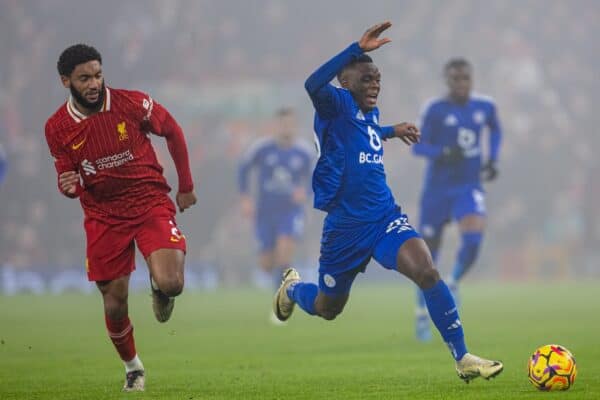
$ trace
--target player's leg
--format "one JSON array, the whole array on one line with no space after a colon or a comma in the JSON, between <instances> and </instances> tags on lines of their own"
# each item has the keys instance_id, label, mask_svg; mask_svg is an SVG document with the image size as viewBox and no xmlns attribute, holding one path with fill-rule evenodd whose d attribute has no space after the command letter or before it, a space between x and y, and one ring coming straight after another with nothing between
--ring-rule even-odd
<instances>
[{"instance_id":1,"label":"player's leg","mask_svg":"<svg viewBox=\"0 0 600 400\"><path fill-rule=\"evenodd\" d=\"M129 226L110 224L97 219L86 218L84 223L87 242L87 251L86 268L89 281L95 281L103 297L105 320L108 334L125 366L126 372L125 384L123 389L127 391L139 391L144 390L144 368L138 356L136 351L132 325L128 315L128 286L130 273L135 269L134 258L135 247L133 241L134 232Z\"/></svg>"},{"instance_id":2,"label":"player's leg","mask_svg":"<svg viewBox=\"0 0 600 400\"><path fill-rule=\"evenodd\" d=\"M283 281L274 298L274 312L281 321L290 317L296 303L306 312L311 315L317 315L329 320L333 319L341 313L347 301L351 286L357 274L364 270L370 258L370 250L379 233L379 224L364 224L354 227L347 227L341 228L326 218L321 239L321 249L318 285L313 283L302 282L296 270L291 268L285 272Z\"/></svg>"},{"instance_id":3,"label":"player's leg","mask_svg":"<svg viewBox=\"0 0 600 400\"><path fill-rule=\"evenodd\" d=\"M285 273L281 286L274 299L274 308L276 316L282 321L287 320L293 311L295 304L298 304L304 311L310 315L316 315L328 320L333 320L342 312L349 297L349 293L353 282L358 272L360 272L361 268L334 274L319 272L319 284L307 282L303 282L295 269L289 268Z\"/></svg>"},{"instance_id":4,"label":"player's leg","mask_svg":"<svg viewBox=\"0 0 600 400\"><path fill-rule=\"evenodd\" d=\"M126 379L123 389L126 391L143 391L145 383L144 371L144 367L136 352L135 342L133 334L133 326L130 321L128 315L128 293L129 275L109 281L100 281L96 282L98 288L102 294L104 307L106 325L109 336L125 366L126 372Z\"/></svg>"},{"instance_id":5,"label":"player's leg","mask_svg":"<svg viewBox=\"0 0 600 400\"><path fill-rule=\"evenodd\" d=\"M296 248L296 244L302 235L304 230L304 213L300 210L294 210L277 218L275 246L274 249L274 264L272 276L274 277L275 289L279 286L283 272L292 265L294 259Z\"/></svg>"},{"instance_id":6,"label":"player's leg","mask_svg":"<svg viewBox=\"0 0 600 400\"><path fill-rule=\"evenodd\" d=\"M453 270L448 280L448 284L453 292L458 303L458 283L473 266L478 256L483 237L483 233L485 228L485 208L484 195L482 191L477 189L468 189L457 197L453 209L454 218L458 220L461 238L461 244L456 256L456 259Z\"/></svg>"},{"instance_id":7,"label":"player's leg","mask_svg":"<svg viewBox=\"0 0 600 400\"><path fill-rule=\"evenodd\" d=\"M444 226L451 217L451 204L447 196L441 193L428 193L426 192L421 201L420 231L430 251L434 265L437 265L438 256L441 245ZM421 289L417 286L416 291L417 305L415 311L415 334L417 339L421 341L430 341L432 337L430 326L430 320L424 296Z\"/></svg>"},{"instance_id":8,"label":"player's leg","mask_svg":"<svg viewBox=\"0 0 600 400\"><path fill-rule=\"evenodd\" d=\"M184 285L184 267L186 244L185 237L178 228L174 216L175 210L169 207L156 207L149 212L147 217L137 230L135 238L138 247L145 259L149 269L153 301L153 308L156 319L160 322L166 322L171 316L174 306L174 298L182 292Z\"/></svg>"},{"instance_id":9,"label":"player's leg","mask_svg":"<svg viewBox=\"0 0 600 400\"><path fill-rule=\"evenodd\" d=\"M453 297L444 281L440 279L439 273L435 268L430 254L426 244L410 226L405 216L390 223L383 237L376 246L373 257L386 268L391 269L395 266L398 271L413 281L423 292L429 313L434 324L449 348L456 362L456 368L460 377L467 381L479 376L486 378L494 377L501 372L503 368L502 363L483 359L467 352L462 325Z\"/></svg>"},{"instance_id":10,"label":"player's leg","mask_svg":"<svg viewBox=\"0 0 600 400\"><path fill-rule=\"evenodd\" d=\"M261 212L256 214L255 228L255 232L259 247L259 265L262 271L269 276L273 289L275 290L280 286L283 270L276 270L276 258L277 226L272 217L264 212Z\"/></svg>"}]
</instances>

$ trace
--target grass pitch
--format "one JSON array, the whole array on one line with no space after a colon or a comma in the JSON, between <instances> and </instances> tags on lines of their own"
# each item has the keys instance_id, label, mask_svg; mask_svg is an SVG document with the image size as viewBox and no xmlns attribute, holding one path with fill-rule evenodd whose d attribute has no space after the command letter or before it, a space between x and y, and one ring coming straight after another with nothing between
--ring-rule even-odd
<instances>
[{"instance_id":1,"label":"grass pitch","mask_svg":"<svg viewBox=\"0 0 600 400\"><path fill-rule=\"evenodd\" d=\"M160 324L153 320L149 294L130 297L130 314L134 324L137 347L146 369L146 393L121 393L125 371L105 332L100 295L25 296L0 297L0 399L179 399L461 399L600 399L600 282L575 283L497 284L465 283L462 289L463 306L461 312L469 350L482 356L504 360L505 371L492 381L477 380L468 385L457 379L450 354L436 334L433 343L418 343L413 336L413 288L399 280L397 285L371 286L361 283L359 278L345 312L332 323L308 316L298 309L286 326L272 326L268 319L271 302L271 293L254 290L228 290L200 293L186 293L177 300L174 316L168 324ZM535 348L547 343L559 343L570 349L576 357L579 374L574 387L566 392L542 393L533 388L527 380L526 361Z\"/></svg>"}]
</instances>

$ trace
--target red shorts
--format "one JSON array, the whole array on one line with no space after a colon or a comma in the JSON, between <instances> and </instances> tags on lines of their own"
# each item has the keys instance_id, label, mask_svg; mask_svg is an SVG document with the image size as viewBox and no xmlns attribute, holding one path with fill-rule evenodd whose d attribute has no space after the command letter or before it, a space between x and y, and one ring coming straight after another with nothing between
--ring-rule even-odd
<instances>
[{"instance_id":1,"label":"red shorts","mask_svg":"<svg viewBox=\"0 0 600 400\"><path fill-rule=\"evenodd\" d=\"M98 281L113 280L130 274L135 268L135 251L134 240L145 259L156 250L165 248L186 251L186 242L185 237L177 227L175 219L175 210L167 205L161 205L151 209L141 218L129 221L110 219L85 218L84 224L87 240L87 248L86 269L89 281Z\"/></svg>"}]
</instances>

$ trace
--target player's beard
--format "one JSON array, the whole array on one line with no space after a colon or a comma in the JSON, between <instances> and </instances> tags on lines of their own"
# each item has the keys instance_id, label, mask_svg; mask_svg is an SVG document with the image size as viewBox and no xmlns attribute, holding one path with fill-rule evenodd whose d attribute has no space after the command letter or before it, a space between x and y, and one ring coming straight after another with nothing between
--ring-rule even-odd
<instances>
[{"instance_id":1,"label":"player's beard","mask_svg":"<svg viewBox=\"0 0 600 400\"><path fill-rule=\"evenodd\" d=\"M95 102L90 102L85 99L82 94L75 89L72 84L70 87L70 92L73 97L78 104L83 107L93 112L99 111L102 106L104 102L105 92L105 85L103 81L98 98Z\"/></svg>"}]
</instances>

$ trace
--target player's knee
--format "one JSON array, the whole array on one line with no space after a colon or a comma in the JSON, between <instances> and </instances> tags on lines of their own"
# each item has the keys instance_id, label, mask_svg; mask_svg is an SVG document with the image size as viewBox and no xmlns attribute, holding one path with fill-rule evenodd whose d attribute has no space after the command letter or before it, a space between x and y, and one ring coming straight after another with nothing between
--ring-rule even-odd
<instances>
[{"instance_id":1,"label":"player's knee","mask_svg":"<svg viewBox=\"0 0 600 400\"><path fill-rule=\"evenodd\" d=\"M170 277L164 281L159 284L159 288L166 296L171 297L175 297L181 294L183 290L184 284L183 277Z\"/></svg>"},{"instance_id":2,"label":"player's knee","mask_svg":"<svg viewBox=\"0 0 600 400\"><path fill-rule=\"evenodd\" d=\"M322 317L324 319L330 321L335 319L343 310L344 306L342 305L327 305L329 306L320 307L320 309L317 309L318 315Z\"/></svg>"},{"instance_id":3,"label":"player's knee","mask_svg":"<svg viewBox=\"0 0 600 400\"><path fill-rule=\"evenodd\" d=\"M113 320L117 320L123 318L127 315L127 301L128 297L126 293L124 294L107 294L103 296L105 313L109 318Z\"/></svg>"},{"instance_id":4,"label":"player's knee","mask_svg":"<svg viewBox=\"0 0 600 400\"><path fill-rule=\"evenodd\" d=\"M440 279L440 275L437 269L435 269L431 264L420 270L417 276L416 282L418 286L422 289L427 289L433 287Z\"/></svg>"}]
</instances>

